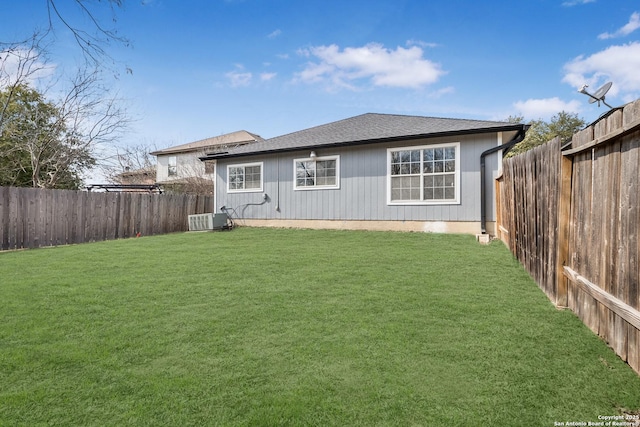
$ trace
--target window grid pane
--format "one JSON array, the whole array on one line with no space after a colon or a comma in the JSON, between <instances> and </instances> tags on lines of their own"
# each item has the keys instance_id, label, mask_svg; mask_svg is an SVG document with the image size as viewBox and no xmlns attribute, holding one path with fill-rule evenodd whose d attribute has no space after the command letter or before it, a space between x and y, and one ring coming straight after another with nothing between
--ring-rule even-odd
<instances>
[{"instance_id":1,"label":"window grid pane","mask_svg":"<svg viewBox=\"0 0 640 427\"><path fill-rule=\"evenodd\" d=\"M424 182L424 194L425 200L455 200L455 173L449 173L447 174L437 174L425 175L423 182Z\"/></svg>"},{"instance_id":2,"label":"window grid pane","mask_svg":"<svg viewBox=\"0 0 640 427\"><path fill-rule=\"evenodd\" d=\"M391 201L411 201L415 200L434 201L453 201L456 197L456 147L450 146L448 147L437 147L418 150L400 150L391 152L390 160L391 186ZM411 180L415 175L417 180Z\"/></svg>"},{"instance_id":3,"label":"window grid pane","mask_svg":"<svg viewBox=\"0 0 640 427\"><path fill-rule=\"evenodd\" d=\"M296 161L296 187L311 187L336 186L337 180L337 160L332 159L330 160L302 161Z\"/></svg>"},{"instance_id":4,"label":"window grid pane","mask_svg":"<svg viewBox=\"0 0 640 427\"><path fill-rule=\"evenodd\" d=\"M245 189L251 189L260 188L260 183L261 179L260 178L261 173L260 172L261 166L251 166L249 167L245 167Z\"/></svg>"},{"instance_id":5,"label":"window grid pane","mask_svg":"<svg viewBox=\"0 0 640 427\"><path fill-rule=\"evenodd\" d=\"M420 174L420 150L405 150L401 151L393 152L391 158L391 171L392 175L407 175Z\"/></svg>"},{"instance_id":6,"label":"window grid pane","mask_svg":"<svg viewBox=\"0 0 640 427\"><path fill-rule=\"evenodd\" d=\"M229 182L230 188L235 190L244 188L244 176L243 169L239 167L234 167L229 169Z\"/></svg>"},{"instance_id":7,"label":"window grid pane","mask_svg":"<svg viewBox=\"0 0 640 427\"><path fill-rule=\"evenodd\" d=\"M244 190L257 189L261 188L261 178L262 174L260 165L254 165L250 166L234 166L228 168L229 190Z\"/></svg>"},{"instance_id":8,"label":"window grid pane","mask_svg":"<svg viewBox=\"0 0 640 427\"><path fill-rule=\"evenodd\" d=\"M404 177L392 177L391 182L392 200L420 200L420 177Z\"/></svg>"}]
</instances>

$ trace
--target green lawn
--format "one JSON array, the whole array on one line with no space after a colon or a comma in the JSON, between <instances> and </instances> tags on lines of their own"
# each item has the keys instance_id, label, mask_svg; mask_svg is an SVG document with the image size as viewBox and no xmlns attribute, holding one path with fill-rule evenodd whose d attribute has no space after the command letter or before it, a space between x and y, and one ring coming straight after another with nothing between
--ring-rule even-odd
<instances>
[{"instance_id":1,"label":"green lawn","mask_svg":"<svg viewBox=\"0 0 640 427\"><path fill-rule=\"evenodd\" d=\"M231 232L178 234L0 254L0 425L186 426L191 425L315 425L554 426L554 422L587 421L640 409L640 378L569 311L557 311L501 243L481 246L470 236L399 233L260 229L241 228Z\"/></svg>"}]
</instances>

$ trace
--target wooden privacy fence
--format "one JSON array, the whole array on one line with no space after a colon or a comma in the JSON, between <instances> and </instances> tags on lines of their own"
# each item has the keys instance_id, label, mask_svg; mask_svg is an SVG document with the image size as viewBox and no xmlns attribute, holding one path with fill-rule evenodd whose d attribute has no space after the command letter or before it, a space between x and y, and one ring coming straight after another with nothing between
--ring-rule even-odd
<instances>
[{"instance_id":1,"label":"wooden privacy fence","mask_svg":"<svg viewBox=\"0 0 640 427\"><path fill-rule=\"evenodd\" d=\"M571 308L586 325L605 340L636 372L640 373L640 296L638 288L640 273L638 228L640 224L640 100L612 111L592 125L574 135L570 148L561 151L560 141L556 140L503 162L503 175L497 181L500 209L498 235L509 247L556 306Z\"/></svg>"},{"instance_id":2,"label":"wooden privacy fence","mask_svg":"<svg viewBox=\"0 0 640 427\"><path fill-rule=\"evenodd\" d=\"M507 159L503 162L503 173L499 181L499 190L496 194L499 199L500 211L498 228L498 235L507 245L549 297L555 301L557 242L557 232L558 222L557 209L560 187L560 166L561 162L560 141L557 137L552 141L515 157Z\"/></svg>"},{"instance_id":3,"label":"wooden privacy fence","mask_svg":"<svg viewBox=\"0 0 640 427\"><path fill-rule=\"evenodd\" d=\"M0 187L0 249L3 250L52 246L133 237L139 234L144 236L188 230L188 215L200 213L211 212L213 207L213 196L172 194L168 195L109 192L103 193L63 190L51 190L27 188Z\"/></svg>"}]
</instances>

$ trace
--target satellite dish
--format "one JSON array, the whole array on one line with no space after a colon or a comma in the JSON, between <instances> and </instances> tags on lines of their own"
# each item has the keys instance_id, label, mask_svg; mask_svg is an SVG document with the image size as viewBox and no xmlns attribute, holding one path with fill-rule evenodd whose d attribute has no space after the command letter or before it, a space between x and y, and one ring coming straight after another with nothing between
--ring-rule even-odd
<instances>
[{"instance_id":1,"label":"satellite dish","mask_svg":"<svg viewBox=\"0 0 640 427\"><path fill-rule=\"evenodd\" d=\"M591 94L585 89L589 86L585 84L578 92L588 95L590 98L588 103L593 103L598 102L599 107L601 102L609 108L614 108L605 102L605 96L612 86L612 82L607 82L592 94Z\"/></svg>"},{"instance_id":2,"label":"satellite dish","mask_svg":"<svg viewBox=\"0 0 640 427\"><path fill-rule=\"evenodd\" d=\"M612 85L612 82L608 82L598 89L596 91L593 95L593 96L589 101L589 103L594 103L599 100L603 101L604 103L606 93L608 92Z\"/></svg>"}]
</instances>

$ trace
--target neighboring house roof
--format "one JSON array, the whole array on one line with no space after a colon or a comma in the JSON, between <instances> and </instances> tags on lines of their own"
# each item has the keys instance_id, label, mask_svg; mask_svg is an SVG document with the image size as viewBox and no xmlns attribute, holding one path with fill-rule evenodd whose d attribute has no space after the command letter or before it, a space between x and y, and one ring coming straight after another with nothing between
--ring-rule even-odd
<instances>
[{"instance_id":1,"label":"neighboring house roof","mask_svg":"<svg viewBox=\"0 0 640 427\"><path fill-rule=\"evenodd\" d=\"M152 184L155 182L156 170L156 165L150 167L133 170L127 170L119 174L114 177L116 182L120 184Z\"/></svg>"},{"instance_id":2,"label":"neighboring house roof","mask_svg":"<svg viewBox=\"0 0 640 427\"><path fill-rule=\"evenodd\" d=\"M300 149L365 144L394 140L398 140L478 133L522 130L527 125L492 121L384 114L369 113L280 136L252 144L229 149L225 152L209 153L200 159L205 160L298 150Z\"/></svg>"},{"instance_id":3,"label":"neighboring house roof","mask_svg":"<svg viewBox=\"0 0 640 427\"><path fill-rule=\"evenodd\" d=\"M149 153L155 156L181 153L197 151L212 151L224 147L240 145L257 142L258 141L264 141L264 139L258 135L242 130L231 133L205 139L160 150Z\"/></svg>"}]
</instances>

